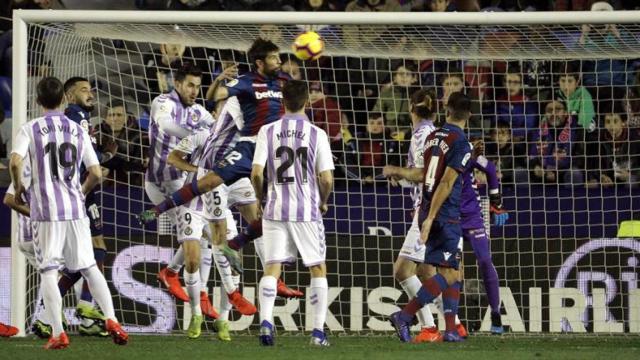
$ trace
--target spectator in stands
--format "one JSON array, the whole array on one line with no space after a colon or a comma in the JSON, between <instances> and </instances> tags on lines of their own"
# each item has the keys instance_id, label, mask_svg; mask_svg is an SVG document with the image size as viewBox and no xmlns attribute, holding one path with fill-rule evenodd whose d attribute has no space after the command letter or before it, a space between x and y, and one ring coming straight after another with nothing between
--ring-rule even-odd
<instances>
[{"instance_id":1,"label":"spectator in stands","mask_svg":"<svg viewBox=\"0 0 640 360\"><path fill-rule=\"evenodd\" d=\"M265 24L260 26L259 31L259 37L265 40L269 40L276 44L282 43L282 32L279 26L274 24Z\"/></svg>"},{"instance_id":2,"label":"spectator in stands","mask_svg":"<svg viewBox=\"0 0 640 360\"><path fill-rule=\"evenodd\" d=\"M367 47L377 40L379 35L386 31L386 27L382 26L376 28L375 32L370 25L346 25L342 27L343 39L347 46L353 48ZM397 0L353 0L346 6L345 11L350 12L398 12L403 10Z\"/></svg>"},{"instance_id":3,"label":"spectator in stands","mask_svg":"<svg viewBox=\"0 0 640 360\"><path fill-rule=\"evenodd\" d=\"M410 63L405 65L401 64L394 69L393 75L391 83L383 85L380 92L379 98L373 109L374 112L379 112L383 114L386 120L386 127L391 130L393 137L401 140L408 139L411 132L411 119L409 111L409 96L416 90L414 86L417 82L416 70L414 64Z\"/></svg>"},{"instance_id":4,"label":"spectator in stands","mask_svg":"<svg viewBox=\"0 0 640 360\"><path fill-rule=\"evenodd\" d=\"M569 114L577 117L578 125L588 132L594 131L596 127L595 120L595 112L592 97L588 90L583 86L579 86L580 77L578 73L574 72L567 72L559 75L558 82L557 98L566 103Z\"/></svg>"},{"instance_id":5,"label":"spectator in stands","mask_svg":"<svg viewBox=\"0 0 640 360\"><path fill-rule=\"evenodd\" d=\"M635 128L630 128L623 114L613 113L608 113L603 116L604 129L600 131L599 151L595 154L590 154L589 159L596 160L590 163L600 166L598 167L591 167L589 177L589 185L592 186L599 184L606 187L615 184L625 184L629 186L636 186L640 180L640 132Z\"/></svg>"},{"instance_id":6,"label":"spectator in stands","mask_svg":"<svg viewBox=\"0 0 640 360\"><path fill-rule=\"evenodd\" d=\"M636 69L634 77L634 81L633 85L628 87L624 105L625 110L628 114L628 118L627 125L632 128L640 128L640 69Z\"/></svg>"},{"instance_id":7,"label":"spectator in stands","mask_svg":"<svg viewBox=\"0 0 640 360\"><path fill-rule=\"evenodd\" d=\"M143 157L146 153L145 148L148 147L148 140L137 124L135 119L131 114L127 113L124 103L115 99L109 104L104 121L97 125L94 130L98 136L98 140L99 146L108 146L107 144L116 143L117 149L114 158L109 162L111 171L109 177L119 183L130 183L139 185L142 184L142 172L144 169L144 162ZM136 174L126 175L130 171L139 172Z\"/></svg>"},{"instance_id":8,"label":"spectator in stands","mask_svg":"<svg viewBox=\"0 0 640 360\"><path fill-rule=\"evenodd\" d=\"M537 129L537 125L538 107L531 101L526 96L523 91L522 76L519 69L509 68L504 77L504 86L505 90L504 94L499 96L496 101L496 115L497 123L509 124L512 132L512 141L517 142L526 141L529 133Z\"/></svg>"},{"instance_id":9,"label":"spectator in stands","mask_svg":"<svg viewBox=\"0 0 640 360\"><path fill-rule=\"evenodd\" d=\"M183 44L160 44L159 54L150 55L145 59L146 69L146 77L148 81L148 86L153 95L150 97L152 98L162 93L168 93L174 89L174 84L173 75L174 71L182 65L183 58L186 48Z\"/></svg>"},{"instance_id":10,"label":"spectator in stands","mask_svg":"<svg viewBox=\"0 0 640 360\"><path fill-rule=\"evenodd\" d=\"M600 114L612 111L612 109L605 109L600 107L601 104L611 104L615 101L624 97L626 84L632 79L626 75L630 71L631 62L624 59L599 59L601 60L584 61L582 66L583 78L583 85L587 87L596 100L596 113ZM601 25L594 26L585 24L582 28L582 32L578 42L582 46L589 50L597 49L601 51L607 48L611 48L620 51L630 47L630 43L635 45L636 41L629 33L619 31L615 24ZM591 11L612 11L613 7L608 2L600 1L591 5Z\"/></svg>"},{"instance_id":11,"label":"spectator in stands","mask_svg":"<svg viewBox=\"0 0 640 360\"><path fill-rule=\"evenodd\" d=\"M532 140L529 144L529 168L533 170L531 182L560 183L568 185L583 185L584 178L578 158L582 155L582 144L578 140L576 124L576 118L568 113L565 102L553 100L545 105L545 115L541 121L539 130L533 133Z\"/></svg>"},{"instance_id":12,"label":"spectator in stands","mask_svg":"<svg viewBox=\"0 0 640 360\"><path fill-rule=\"evenodd\" d=\"M315 125L323 129L329 137L330 142L341 141L341 127L342 129L340 109L335 99L326 96L324 86L319 82L311 82L309 86L309 102L310 106L307 110L308 116Z\"/></svg>"},{"instance_id":13,"label":"spectator in stands","mask_svg":"<svg viewBox=\"0 0 640 360\"><path fill-rule=\"evenodd\" d=\"M485 144L485 156L495 163L501 177L501 183L504 185L514 185L520 183L528 183L528 170L526 170L527 163L526 142L513 142L511 136L511 129L510 125L499 121L496 128L491 131L491 140Z\"/></svg>"},{"instance_id":14,"label":"spectator in stands","mask_svg":"<svg viewBox=\"0 0 640 360\"><path fill-rule=\"evenodd\" d=\"M446 106L450 95L455 92L464 92L466 95L465 86L464 74L456 69L451 69L451 72L444 74L440 80L440 89L441 95L438 108L438 124L444 124L446 116ZM480 100L476 97L470 96L472 100L472 115L468 122L468 126L471 132L477 135L482 128L482 113ZM490 114L494 114L494 110L492 110Z\"/></svg>"},{"instance_id":15,"label":"spectator in stands","mask_svg":"<svg viewBox=\"0 0 640 360\"><path fill-rule=\"evenodd\" d=\"M175 70L182 66L184 62L190 62L196 65L205 72L209 73L213 73L215 68L213 63L214 55L209 53L210 50L203 48L197 48L187 47L182 44L161 44L157 53L151 54L144 57L146 76L150 93L147 97L152 96L148 99L143 99L149 101L159 94L169 92L174 89L174 74ZM202 87L206 89L211 82L211 77L205 75L202 80Z\"/></svg>"},{"instance_id":16,"label":"spectator in stands","mask_svg":"<svg viewBox=\"0 0 640 360\"><path fill-rule=\"evenodd\" d=\"M455 3L449 0L427 0L426 3L428 7L428 9L432 12L449 12L456 11L456 8Z\"/></svg>"},{"instance_id":17,"label":"spectator in stands","mask_svg":"<svg viewBox=\"0 0 640 360\"><path fill-rule=\"evenodd\" d=\"M351 173L356 174L364 183L369 184L374 183L377 177L382 176L382 170L385 165L400 165L399 143L392 138L390 129L386 128L383 113L370 112L368 118L368 120L365 131L357 134L356 143L357 153L347 154L347 166ZM353 158L355 154L358 158Z\"/></svg>"}]
</instances>

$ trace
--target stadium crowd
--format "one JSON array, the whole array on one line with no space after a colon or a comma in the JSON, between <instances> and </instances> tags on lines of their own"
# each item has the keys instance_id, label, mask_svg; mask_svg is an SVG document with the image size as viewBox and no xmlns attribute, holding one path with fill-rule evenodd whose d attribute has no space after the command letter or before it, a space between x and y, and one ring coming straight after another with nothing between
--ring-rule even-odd
<instances>
[{"instance_id":1,"label":"stadium crowd","mask_svg":"<svg viewBox=\"0 0 640 360\"><path fill-rule=\"evenodd\" d=\"M411 134L409 99L414 92L422 88L435 89L438 95L438 113L441 120L450 93L462 90L474 100L470 137L483 141L485 155L496 163L505 186L526 183L554 183L591 186L636 185L640 178L640 61L612 59L590 60L451 61L429 59L415 60L336 56L326 56L317 61L303 63L288 54L282 54L282 69L294 78L308 81L311 95L307 114L328 133L338 168L336 178L345 181L387 184L380 172L385 165L403 165ZM193 62L205 71L201 101L215 114L216 106L207 90L212 80L225 68L238 64L238 75L248 71L246 54L238 51L188 47L181 44L159 44L138 52L140 66L131 71L144 80L119 91L106 90L109 84L91 78L97 92L107 93L109 100L94 112L93 125L102 147L117 147L117 157L141 161L146 155L149 102L156 96L173 89L173 71L185 62ZM637 9L637 1L541 0L353 0L296 0L262 1L188 0L172 1L136 0L124 8L182 10L360 11L516 11ZM73 1L53 0L13 0L0 9L0 106L0 120L11 119L11 10L15 8L72 8ZM624 47L639 40L612 26L577 28L572 46L588 47L603 41L613 47ZM371 33L352 27L329 27L314 29L328 39L349 43L366 42ZM116 170L109 175L115 183L142 184L142 175L136 172L120 173ZM272 25L260 27L261 37L278 42L282 40L282 29ZM11 126L4 124L0 142L0 158L6 158ZM41 63L28 69L32 77L53 75L51 68ZM109 41L114 52L131 50L127 41ZM45 43L36 37L30 47L34 52ZM410 40L401 37L397 46L402 50Z\"/></svg>"}]
</instances>

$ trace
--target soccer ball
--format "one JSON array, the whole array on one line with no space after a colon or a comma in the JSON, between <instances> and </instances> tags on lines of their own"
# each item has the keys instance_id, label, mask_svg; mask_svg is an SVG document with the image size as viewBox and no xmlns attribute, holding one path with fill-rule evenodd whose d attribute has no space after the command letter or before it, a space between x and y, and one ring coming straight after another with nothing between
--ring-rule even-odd
<instances>
[{"instance_id":1,"label":"soccer ball","mask_svg":"<svg viewBox=\"0 0 640 360\"><path fill-rule=\"evenodd\" d=\"M292 46L292 50L297 58L304 61L309 60L316 60L321 56L324 49L324 41L318 33L312 31L308 31L297 36Z\"/></svg>"}]
</instances>

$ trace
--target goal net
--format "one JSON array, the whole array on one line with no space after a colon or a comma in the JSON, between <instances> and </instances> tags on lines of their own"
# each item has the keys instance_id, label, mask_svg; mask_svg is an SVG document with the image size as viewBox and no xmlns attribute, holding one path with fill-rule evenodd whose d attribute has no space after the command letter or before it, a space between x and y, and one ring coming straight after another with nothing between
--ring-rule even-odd
<instances>
[{"instance_id":1,"label":"goal net","mask_svg":"<svg viewBox=\"0 0 640 360\"><path fill-rule=\"evenodd\" d=\"M438 119L444 118L446 100L451 92L464 91L474 100L468 135L484 143L484 155L497 165L502 184L503 202L511 217L504 227L490 226L485 176L478 172L485 224L490 233L493 259L499 277L503 324L513 333L583 332L606 333L640 332L639 240L617 237L618 224L638 217L640 169L640 81L636 70L640 56L640 13L436 14L174 13L17 11L14 23L14 132L24 121L39 115L34 86L43 75L54 75L63 81L72 76L88 77L95 88L97 103L92 120L98 141L116 140L119 156L129 161L144 161L148 144L149 103L156 95L172 90L175 65L192 61L204 70L201 104L211 81L226 65L237 64L240 74L250 70L245 51L258 36L274 41L283 51L283 70L308 82L313 97L308 112L311 119L329 132L336 162L336 184L330 211L326 216L329 299L328 330L356 334L392 330L385 318L408 300L393 277L393 265L411 221L412 205L409 188L390 186L380 173L384 164L405 165L411 130L408 99L417 88L433 89L438 95ZM171 258L177 246L172 226L162 217L156 226L142 229L132 216L151 205L144 192L142 174L113 168L98 192L107 248L106 275L113 294L117 315L130 331L160 333L185 329L185 307L157 285L156 274ZM489 330L490 319L481 272L470 244L464 243L464 287L459 316L472 332ZM23 268L14 250L13 315L28 328L39 311L38 274L31 268ZM279 329L292 332L311 331L310 299L278 300L274 312ZM288 54L295 35L310 28L322 34L327 46L322 59L302 63ZM257 303L256 289L261 270L252 245L244 250L243 295ZM284 271L286 284L305 289L310 275L300 263ZM259 318L234 315L231 330L256 331ZM208 286L215 305L219 304L220 284L213 270ZM74 325L74 300L70 294L65 300L67 319ZM114 120L116 110L125 110L125 121ZM382 117L384 128L375 124Z\"/></svg>"}]
</instances>

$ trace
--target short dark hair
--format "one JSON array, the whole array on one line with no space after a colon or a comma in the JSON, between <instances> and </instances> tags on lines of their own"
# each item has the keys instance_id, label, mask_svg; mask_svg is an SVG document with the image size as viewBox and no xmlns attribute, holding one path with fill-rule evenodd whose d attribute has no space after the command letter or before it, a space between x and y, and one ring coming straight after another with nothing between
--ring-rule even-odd
<instances>
[{"instance_id":1,"label":"short dark hair","mask_svg":"<svg viewBox=\"0 0 640 360\"><path fill-rule=\"evenodd\" d=\"M382 118L384 121L384 114L381 112L369 112L367 118L368 119L375 119Z\"/></svg>"},{"instance_id":2,"label":"short dark hair","mask_svg":"<svg viewBox=\"0 0 640 360\"><path fill-rule=\"evenodd\" d=\"M269 52L279 51L279 47L269 40L258 38L253 43L247 52L248 57L250 64L256 65L256 60L265 60Z\"/></svg>"},{"instance_id":3,"label":"short dark hair","mask_svg":"<svg viewBox=\"0 0 640 360\"><path fill-rule=\"evenodd\" d=\"M282 88L283 100L284 105L287 110L293 112L297 112L304 108L307 102L309 95L307 85L304 81L296 80L290 80L286 82Z\"/></svg>"},{"instance_id":4,"label":"short dark hair","mask_svg":"<svg viewBox=\"0 0 640 360\"><path fill-rule=\"evenodd\" d=\"M89 82L88 78L77 76L76 76L69 78L64 84L64 93L66 93L79 82Z\"/></svg>"},{"instance_id":5,"label":"short dark hair","mask_svg":"<svg viewBox=\"0 0 640 360\"><path fill-rule=\"evenodd\" d=\"M175 81L179 81L181 82L189 75L197 77L202 77L202 70L197 66L189 62L185 62L175 73L174 78Z\"/></svg>"},{"instance_id":6,"label":"short dark hair","mask_svg":"<svg viewBox=\"0 0 640 360\"><path fill-rule=\"evenodd\" d=\"M431 117L436 110L437 97L435 91L431 89L419 89L412 94L410 100L410 104L412 107L411 111L416 114L420 117L424 119Z\"/></svg>"},{"instance_id":7,"label":"short dark hair","mask_svg":"<svg viewBox=\"0 0 640 360\"><path fill-rule=\"evenodd\" d=\"M54 77L45 77L38 83L37 88L37 102L45 108L48 109L55 109L62 104L65 92L64 91L64 87L61 81Z\"/></svg>"},{"instance_id":8,"label":"short dark hair","mask_svg":"<svg viewBox=\"0 0 640 360\"><path fill-rule=\"evenodd\" d=\"M123 100L117 99L112 99L109 103L108 108L111 109L118 107L122 107L126 109L126 107Z\"/></svg>"},{"instance_id":9,"label":"short dark hair","mask_svg":"<svg viewBox=\"0 0 640 360\"><path fill-rule=\"evenodd\" d=\"M456 120L467 120L471 112L471 101L468 96L461 92L455 92L450 95L448 100L447 107L451 117Z\"/></svg>"}]
</instances>

